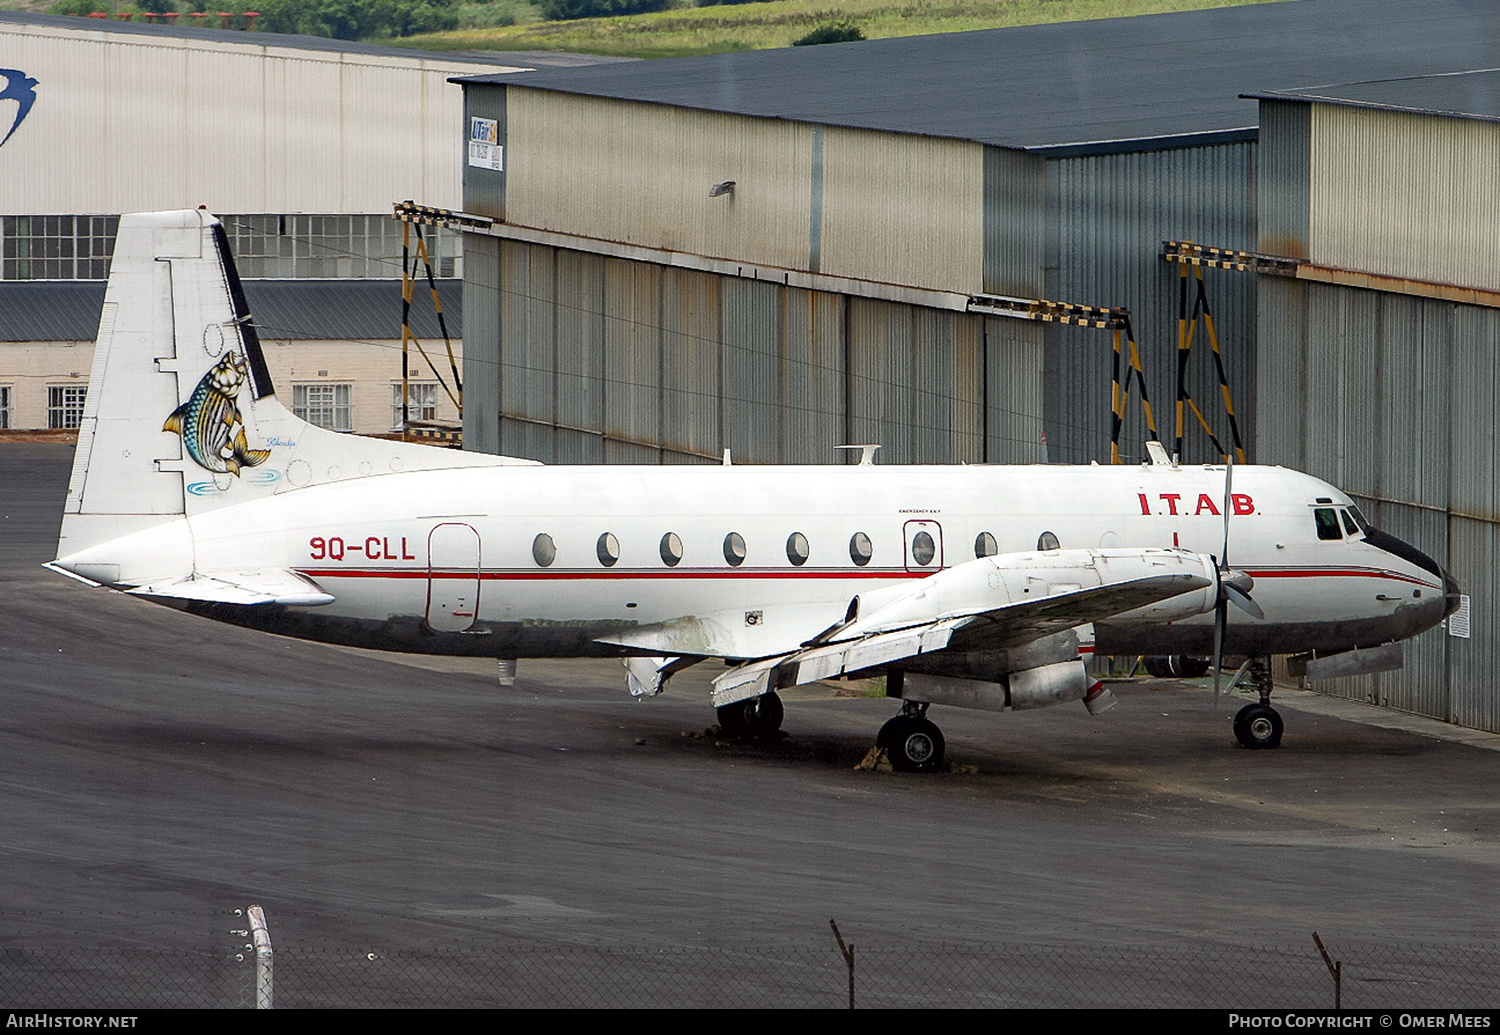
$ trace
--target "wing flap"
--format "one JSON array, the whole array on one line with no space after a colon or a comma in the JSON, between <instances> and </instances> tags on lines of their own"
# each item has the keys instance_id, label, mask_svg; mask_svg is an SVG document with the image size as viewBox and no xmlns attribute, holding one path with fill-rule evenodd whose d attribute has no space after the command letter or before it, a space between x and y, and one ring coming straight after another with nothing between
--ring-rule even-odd
<instances>
[{"instance_id":1,"label":"wing flap","mask_svg":"<svg viewBox=\"0 0 1500 1035\"><path fill-rule=\"evenodd\" d=\"M137 596L242 605L280 604L284 605L315 606L331 603L336 599L308 578L288 569L256 569L243 571L217 572L210 575L196 573L191 575L154 582L124 591Z\"/></svg>"}]
</instances>

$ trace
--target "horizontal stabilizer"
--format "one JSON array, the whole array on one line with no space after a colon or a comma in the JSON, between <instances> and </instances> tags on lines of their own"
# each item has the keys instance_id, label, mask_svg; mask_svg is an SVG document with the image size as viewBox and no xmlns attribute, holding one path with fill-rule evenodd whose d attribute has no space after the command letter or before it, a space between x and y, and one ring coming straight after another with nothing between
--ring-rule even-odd
<instances>
[{"instance_id":1,"label":"horizontal stabilizer","mask_svg":"<svg viewBox=\"0 0 1500 1035\"><path fill-rule=\"evenodd\" d=\"M219 572L212 575L195 574L141 586L125 591L132 595L227 604L250 605L271 604L313 606L331 603L336 599L310 580L292 571L283 569L260 569L247 571Z\"/></svg>"}]
</instances>

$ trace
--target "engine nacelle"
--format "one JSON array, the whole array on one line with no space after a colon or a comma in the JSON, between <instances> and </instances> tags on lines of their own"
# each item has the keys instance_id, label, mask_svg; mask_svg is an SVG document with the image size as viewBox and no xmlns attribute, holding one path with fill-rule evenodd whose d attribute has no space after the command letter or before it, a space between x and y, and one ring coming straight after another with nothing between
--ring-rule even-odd
<instances>
[{"instance_id":1,"label":"engine nacelle","mask_svg":"<svg viewBox=\"0 0 1500 1035\"><path fill-rule=\"evenodd\" d=\"M1074 700L1083 700L1092 714L1097 714L1113 704L1113 697L1090 677L1084 659L1076 656L1072 659L1004 673L997 682L918 671L891 672L888 677L887 692L890 696L963 708L996 711L1038 708Z\"/></svg>"}]
</instances>

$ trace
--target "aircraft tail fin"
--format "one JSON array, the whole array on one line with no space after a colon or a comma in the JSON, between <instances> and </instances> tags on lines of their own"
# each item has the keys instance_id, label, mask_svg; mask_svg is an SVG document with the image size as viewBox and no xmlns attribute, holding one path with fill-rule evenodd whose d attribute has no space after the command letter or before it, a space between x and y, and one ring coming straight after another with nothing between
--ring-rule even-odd
<instances>
[{"instance_id":1,"label":"aircraft tail fin","mask_svg":"<svg viewBox=\"0 0 1500 1035\"><path fill-rule=\"evenodd\" d=\"M313 485L406 470L535 463L416 444L353 436L318 428L295 416L277 398L222 223L202 209L124 215L119 225L59 543L58 557L165 521Z\"/></svg>"}]
</instances>

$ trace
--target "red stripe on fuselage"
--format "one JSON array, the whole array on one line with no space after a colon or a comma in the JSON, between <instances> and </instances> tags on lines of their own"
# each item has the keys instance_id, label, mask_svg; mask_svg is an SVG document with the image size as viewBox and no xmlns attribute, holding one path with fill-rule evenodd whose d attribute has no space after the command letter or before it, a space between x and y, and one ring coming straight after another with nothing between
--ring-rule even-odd
<instances>
[{"instance_id":1,"label":"red stripe on fuselage","mask_svg":"<svg viewBox=\"0 0 1500 1035\"><path fill-rule=\"evenodd\" d=\"M481 580L504 581L556 581L646 579L744 579L753 580L796 579L877 579L920 578L934 573L937 569L930 571L879 570L873 571L767 571L749 572L712 570L666 571L483 571L476 573ZM425 569L381 569L351 568L347 569L297 569L300 574L313 578L459 579L477 577L475 572L466 570L432 571Z\"/></svg>"}]
</instances>

